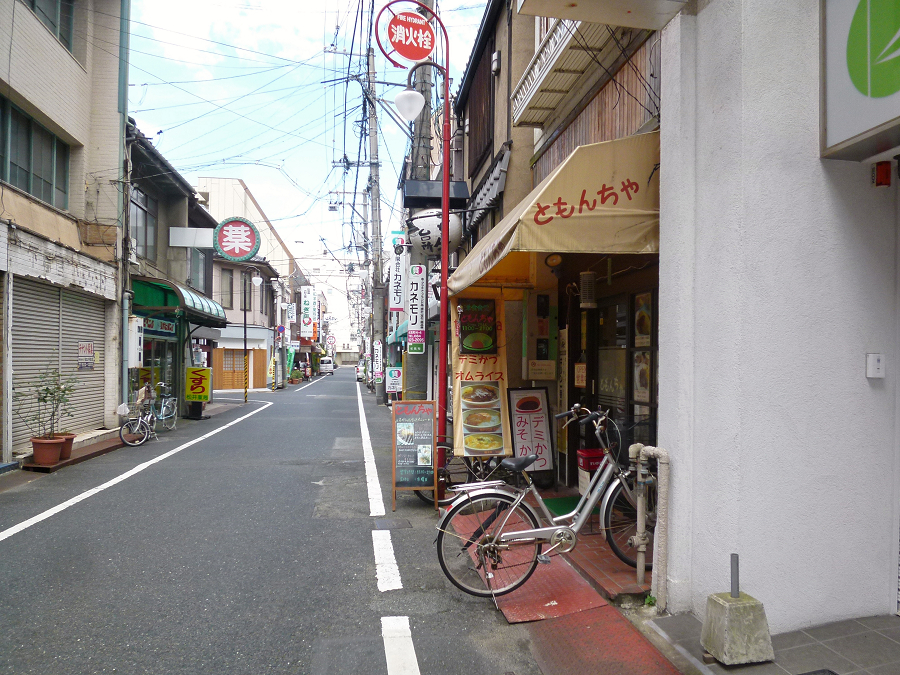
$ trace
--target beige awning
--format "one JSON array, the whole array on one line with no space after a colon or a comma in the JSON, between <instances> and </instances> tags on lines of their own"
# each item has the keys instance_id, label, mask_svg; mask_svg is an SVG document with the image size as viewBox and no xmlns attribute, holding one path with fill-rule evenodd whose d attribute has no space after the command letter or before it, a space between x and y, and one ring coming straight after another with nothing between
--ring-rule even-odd
<instances>
[{"instance_id":1,"label":"beige awning","mask_svg":"<svg viewBox=\"0 0 900 675\"><path fill-rule=\"evenodd\" d=\"M511 252L638 254L655 253L659 251L659 132L654 132L579 147L526 197L477 244L448 280L450 294L456 294L478 281Z\"/></svg>"}]
</instances>

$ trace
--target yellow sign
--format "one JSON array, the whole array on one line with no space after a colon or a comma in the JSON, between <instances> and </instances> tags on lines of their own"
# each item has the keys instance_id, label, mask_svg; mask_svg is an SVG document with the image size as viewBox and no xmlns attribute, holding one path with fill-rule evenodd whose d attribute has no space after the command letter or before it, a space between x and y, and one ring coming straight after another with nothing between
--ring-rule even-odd
<instances>
[{"instance_id":1,"label":"yellow sign","mask_svg":"<svg viewBox=\"0 0 900 675\"><path fill-rule=\"evenodd\" d=\"M200 367L189 367L186 369L185 392L185 401L196 402L209 402L212 385L211 369Z\"/></svg>"}]
</instances>

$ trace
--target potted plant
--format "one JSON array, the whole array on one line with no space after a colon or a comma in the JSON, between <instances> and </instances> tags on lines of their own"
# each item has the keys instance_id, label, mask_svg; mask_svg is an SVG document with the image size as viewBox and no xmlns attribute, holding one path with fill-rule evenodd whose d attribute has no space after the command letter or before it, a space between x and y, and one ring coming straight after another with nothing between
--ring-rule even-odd
<instances>
[{"instance_id":1,"label":"potted plant","mask_svg":"<svg viewBox=\"0 0 900 675\"><path fill-rule=\"evenodd\" d=\"M34 385L26 390L14 392L13 397L17 416L24 422L33 435L31 439L34 454L33 461L39 464L55 464L59 462L62 449L67 439L59 432L62 416L73 416L69 409L69 403L74 392L78 381L74 376L63 374L60 369L51 362L38 377Z\"/></svg>"},{"instance_id":2,"label":"potted plant","mask_svg":"<svg viewBox=\"0 0 900 675\"><path fill-rule=\"evenodd\" d=\"M291 371L290 376L291 384L295 384L299 383L302 377L301 371L295 366Z\"/></svg>"}]
</instances>

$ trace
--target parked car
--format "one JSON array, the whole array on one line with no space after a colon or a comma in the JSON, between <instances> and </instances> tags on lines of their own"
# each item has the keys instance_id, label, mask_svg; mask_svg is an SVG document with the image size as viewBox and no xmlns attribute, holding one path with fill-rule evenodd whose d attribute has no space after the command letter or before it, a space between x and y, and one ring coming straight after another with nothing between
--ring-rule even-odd
<instances>
[{"instance_id":1,"label":"parked car","mask_svg":"<svg viewBox=\"0 0 900 675\"><path fill-rule=\"evenodd\" d=\"M327 375L334 375L334 368L332 359L329 357L321 357L319 361L319 373Z\"/></svg>"},{"instance_id":2,"label":"parked car","mask_svg":"<svg viewBox=\"0 0 900 675\"><path fill-rule=\"evenodd\" d=\"M365 361L360 360L356 367L356 378L357 382L365 380Z\"/></svg>"}]
</instances>

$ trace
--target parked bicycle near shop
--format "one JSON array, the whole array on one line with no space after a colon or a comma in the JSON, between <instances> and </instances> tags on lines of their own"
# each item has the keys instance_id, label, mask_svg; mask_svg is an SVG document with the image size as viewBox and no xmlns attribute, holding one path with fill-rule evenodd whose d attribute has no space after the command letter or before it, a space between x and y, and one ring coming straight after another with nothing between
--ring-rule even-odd
<instances>
[{"instance_id":1,"label":"parked bicycle near shop","mask_svg":"<svg viewBox=\"0 0 900 675\"><path fill-rule=\"evenodd\" d=\"M652 535L655 524L655 480L651 472L639 478L632 468L621 468L609 447L605 412L591 412L577 404L571 410L556 416L585 424L592 423L603 453L603 458L587 490L571 513L553 517L526 471L537 459L536 455L504 459L500 465L524 478L525 488L515 488L500 480L477 483L465 483L449 489L459 495L438 524L437 551L441 568L452 583L465 592L480 597L498 596L511 592L526 582L539 563L551 563L551 552L565 553L575 548L579 534L588 523L595 507L600 505L600 523L613 551L628 564L636 566L637 551L627 543L636 529L636 487L638 478L648 487L647 528L650 539L647 568L652 566ZM540 514L525 500L528 496L537 504ZM541 514L549 525L541 526Z\"/></svg>"},{"instance_id":2,"label":"parked bicycle near shop","mask_svg":"<svg viewBox=\"0 0 900 675\"><path fill-rule=\"evenodd\" d=\"M127 418L120 428L119 435L123 443L130 446L140 446L156 434L156 424L160 421L167 430L175 429L177 417L177 398L171 395L171 388L169 384L160 382L153 389L149 384L139 390L132 404L123 403L116 412ZM160 390L158 396L153 395L154 389ZM154 406L153 400L158 400L158 404Z\"/></svg>"}]
</instances>

